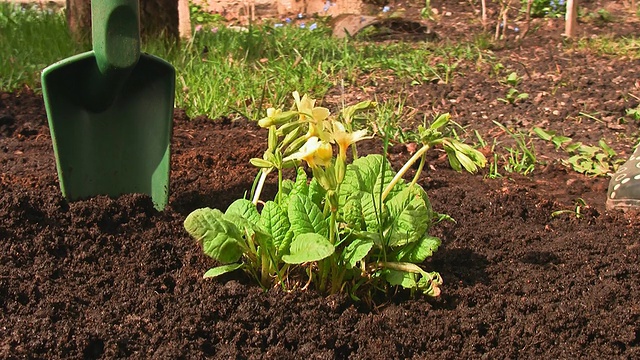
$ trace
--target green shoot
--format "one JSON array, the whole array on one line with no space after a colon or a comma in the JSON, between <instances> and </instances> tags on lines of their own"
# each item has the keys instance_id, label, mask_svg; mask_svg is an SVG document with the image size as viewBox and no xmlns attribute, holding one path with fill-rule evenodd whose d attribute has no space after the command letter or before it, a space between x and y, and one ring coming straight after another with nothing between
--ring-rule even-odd
<instances>
[{"instance_id":1,"label":"green shoot","mask_svg":"<svg viewBox=\"0 0 640 360\"><path fill-rule=\"evenodd\" d=\"M520 132L516 133L512 132L505 126L494 120L494 124L495 124L511 137L515 143L515 147L507 147L508 155L503 156L505 163L504 168L507 172L527 175L534 171L537 160L534 147L530 140L528 142L526 135Z\"/></svg>"},{"instance_id":2,"label":"green shoot","mask_svg":"<svg viewBox=\"0 0 640 360\"><path fill-rule=\"evenodd\" d=\"M583 209L590 207L586 204L585 199L579 198L575 200L574 209L570 210L566 209L564 210L560 210L552 212L551 216L552 218L557 217L564 214L569 214L573 216L578 219L582 219L584 217L583 213Z\"/></svg>"}]
</instances>

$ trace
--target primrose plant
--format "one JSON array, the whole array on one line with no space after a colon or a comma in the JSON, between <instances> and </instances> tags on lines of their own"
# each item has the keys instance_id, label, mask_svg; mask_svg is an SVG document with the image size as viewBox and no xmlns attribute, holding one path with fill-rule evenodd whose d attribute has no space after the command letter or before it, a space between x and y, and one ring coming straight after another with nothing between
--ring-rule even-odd
<instances>
[{"instance_id":1,"label":"primrose plant","mask_svg":"<svg viewBox=\"0 0 640 360\"><path fill-rule=\"evenodd\" d=\"M425 153L429 149L440 144L447 153L454 169L473 171L487 163L485 157L473 148L443 134L450 118L448 114L440 115L430 126L419 129L422 146L397 173L393 171L387 159L378 153L358 158L355 143L369 137L366 130L354 130L354 119L359 113L377 106L374 102L366 101L344 108L336 118L325 108L315 106L315 99L294 92L295 108L289 111L270 108L258 124L268 130L268 146L262 157L250 160L260 171L250 199L238 199L226 211L204 208L193 211L183 222L187 232L202 244L204 252L222 264L205 272L205 277L214 277L228 272L242 269L266 288L277 285L285 289L314 287L323 293L348 293L355 299L370 296L373 292L398 286L437 297L442 280L438 273L424 270L420 265L440 247L440 240L429 234L430 228L438 219L431 206L426 192L417 182L426 160ZM262 200L261 195L267 177L274 172L277 177L277 192L272 200ZM418 169L410 183L402 178L418 160ZM284 174L291 168L295 169L295 179L284 179Z\"/></svg>"}]
</instances>

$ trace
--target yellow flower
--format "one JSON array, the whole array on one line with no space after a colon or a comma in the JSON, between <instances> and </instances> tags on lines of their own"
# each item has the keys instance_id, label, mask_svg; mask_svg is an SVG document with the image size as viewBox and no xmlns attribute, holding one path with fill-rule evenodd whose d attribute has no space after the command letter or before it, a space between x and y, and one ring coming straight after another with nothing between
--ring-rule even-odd
<instances>
[{"instance_id":1,"label":"yellow flower","mask_svg":"<svg viewBox=\"0 0 640 360\"><path fill-rule=\"evenodd\" d=\"M279 126L290 122L298 113L294 111L289 111L283 112L281 109L269 108L267 110L267 117L263 118L258 121L258 125L263 128L268 128L273 125Z\"/></svg>"},{"instance_id":2,"label":"yellow flower","mask_svg":"<svg viewBox=\"0 0 640 360\"><path fill-rule=\"evenodd\" d=\"M298 151L283 159L283 163L292 160L304 160L312 168L319 166L325 166L330 165L333 155L333 151L330 143L322 141L317 137L309 137L307 141Z\"/></svg>"},{"instance_id":3,"label":"yellow flower","mask_svg":"<svg viewBox=\"0 0 640 360\"><path fill-rule=\"evenodd\" d=\"M372 136L367 136L367 130L359 130L354 132L350 132L346 130L343 124L337 121L333 121L333 127L331 137L332 142L334 142L338 145L340 157L345 160L346 156L346 153L349 146L361 140L368 139L372 138Z\"/></svg>"},{"instance_id":4,"label":"yellow flower","mask_svg":"<svg viewBox=\"0 0 640 360\"><path fill-rule=\"evenodd\" d=\"M314 136L318 137L323 140L327 140L324 130L324 121L330 116L330 112L327 108L321 107L315 107L315 100L307 96L306 93L301 99L298 92L294 90L293 95L295 100L296 106L300 115L300 121L309 123L309 130L306 136L308 139Z\"/></svg>"},{"instance_id":5,"label":"yellow flower","mask_svg":"<svg viewBox=\"0 0 640 360\"><path fill-rule=\"evenodd\" d=\"M282 109L268 108L266 112L267 112L267 117L263 118L258 121L258 125L263 128L267 128L275 124L275 121L276 117L282 113Z\"/></svg>"}]
</instances>

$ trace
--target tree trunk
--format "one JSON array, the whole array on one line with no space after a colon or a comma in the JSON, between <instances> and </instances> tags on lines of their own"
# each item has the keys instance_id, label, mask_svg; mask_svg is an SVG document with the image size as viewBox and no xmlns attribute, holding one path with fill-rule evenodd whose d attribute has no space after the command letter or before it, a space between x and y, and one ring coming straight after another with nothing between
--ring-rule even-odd
<instances>
[{"instance_id":1,"label":"tree trunk","mask_svg":"<svg viewBox=\"0 0 640 360\"><path fill-rule=\"evenodd\" d=\"M66 14L68 27L74 39L79 42L91 39L91 17L90 0L66 0Z\"/></svg>"},{"instance_id":2,"label":"tree trunk","mask_svg":"<svg viewBox=\"0 0 640 360\"><path fill-rule=\"evenodd\" d=\"M142 37L156 37L162 35L171 38L178 39L178 0L140 0L140 11L141 31ZM66 0L67 18L69 28L74 38L79 41L86 39L90 39L91 29L91 4L90 0Z\"/></svg>"},{"instance_id":3,"label":"tree trunk","mask_svg":"<svg viewBox=\"0 0 640 360\"><path fill-rule=\"evenodd\" d=\"M147 37L156 37L160 35L177 40L179 36L178 22L179 24L178 7L178 0L140 0L140 6L141 26L142 36Z\"/></svg>"}]
</instances>

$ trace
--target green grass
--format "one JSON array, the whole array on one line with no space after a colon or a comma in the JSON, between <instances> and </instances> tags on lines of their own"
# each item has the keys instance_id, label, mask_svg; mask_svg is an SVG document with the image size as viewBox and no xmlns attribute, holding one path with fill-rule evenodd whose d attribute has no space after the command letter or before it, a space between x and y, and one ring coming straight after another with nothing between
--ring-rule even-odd
<instances>
[{"instance_id":1,"label":"green grass","mask_svg":"<svg viewBox=\"0 0 640 360\"><path fill-rule=\"evenodd\" d=\"M42 69L50 64L69 56L86 50L87 46L78 45L70 40L70 35L66 28L64 16L60 13L41 11L36 8L23 8L7 3L0 3L0 50L2 54L0 58L0 89L7 90L14 90L26 85L38 90L40 73Z\"/></svg>"},{"instance_id":2,"label":"green grass","mask_svg":"<svg viewBox=\"0 0 640 360\"><path fill-rule=\"evenodd\" d=\"M466 44L436 45L427 43L409 44L405 43L383 44L360 43L347 40L338 40L331 37L329 28L321 24L315 31L289 26L276 28L268 25L250 27L242 31L229 29L222 26L214 31L205 25L190 41L177 44L159 40L143 43L143 50L165 59L174 65L177 71L176 106L184 108L190 116L205 115L214 118L236 113L252 118L263 116L265 107L282 107L288 100L291 92L297 90L321 99L331 87L344 82L349 86L365 73L375 80L375 73L393 74L397 78L409 79L414 84L437 80L447 83L458 75L457 66L461 61L478 59L483 56L476 46ZM3 2L0 6L0 50L4 54L0 60L0 89L8 92L26 85L40 92L40 73L43 68L57 61L90 49L90 44L75 44L66 27L64 14L60 12L44 12L34 7L25 9Z\"/></svg>"},{"instance_id":3,"label":"green grass","mask_svg":"<svg viewBox=\"0 0 640 360\"><path fill-rule=\"evenodd\" d=\"M600 37L580 39L574 43L573 47L576 49L581 51L592 52L602 56L614 56L618 57L622 56L626 56L633 60L640 59L640 38L634 37L624 37L602 36L598 36Z\"/></svg>"}]
</instances>

